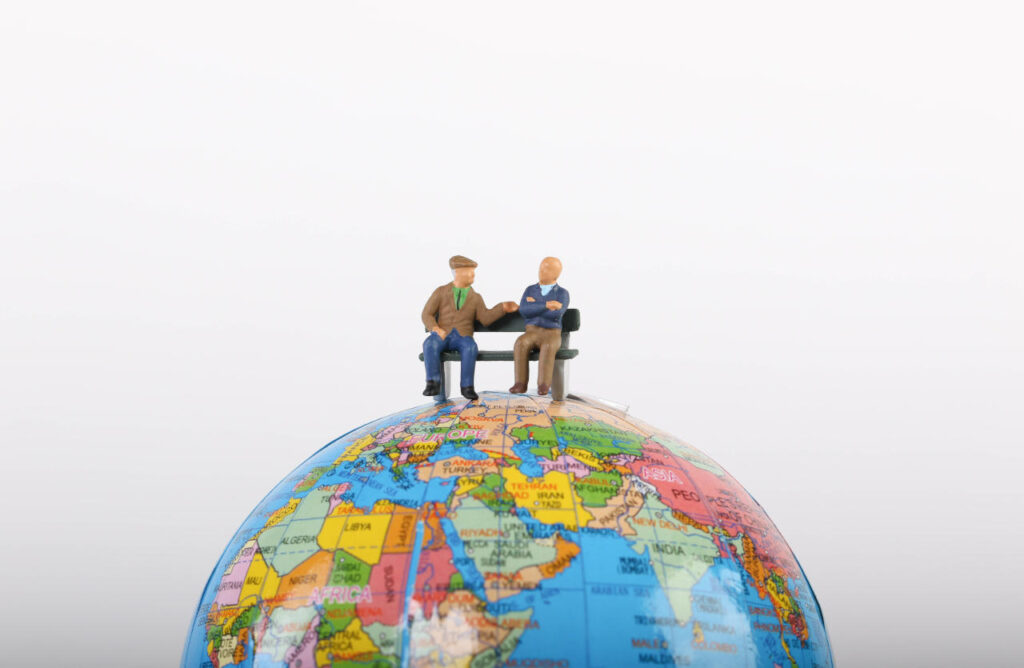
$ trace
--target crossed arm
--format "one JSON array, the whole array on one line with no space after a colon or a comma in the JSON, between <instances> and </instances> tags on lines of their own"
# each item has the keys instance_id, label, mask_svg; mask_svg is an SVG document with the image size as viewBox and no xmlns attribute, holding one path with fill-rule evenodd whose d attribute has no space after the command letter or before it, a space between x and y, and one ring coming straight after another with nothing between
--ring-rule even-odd
<instances>
[{"instance_id":1,"label":"crossed arm","mask_svg":"<svg viewBox=\"0 0 1024 668\"><path fill-rule=\"evenodd\" d=\"M563 297L561 301L551 299L544 301L535 301L532 297L528 297L529 287L524 293L521 299L519 309L524 318L530 318L541 317L556 323L559 317L563 315L568 308L569 298L568 292L563 289L558 293ZM556 295L552 293L552 298Z\"/></svg>"}]
</instances>

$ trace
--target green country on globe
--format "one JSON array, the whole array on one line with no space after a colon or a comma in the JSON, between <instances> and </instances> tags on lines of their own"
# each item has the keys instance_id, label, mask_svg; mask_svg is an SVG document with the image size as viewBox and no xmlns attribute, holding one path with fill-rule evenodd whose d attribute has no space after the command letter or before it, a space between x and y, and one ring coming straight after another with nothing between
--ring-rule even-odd
<instances>
[{"instance_id":1,"label":"green country on globe","mask_svg":"<svg viewBox=\"0 0 1024 668\"><path fill-rule=\"evenodd\" d=\"M308 668L314 666L497 666L547 668L578 666L831 666L832 658L821 610L800 565L770 519L741 485L697 449L625 414L593 403L484 391L479 401L424 405L369 423L327 444L289 475L258 505L232 539L205 587L186 642L182 666Z\"/></svg>"}]
</instances>

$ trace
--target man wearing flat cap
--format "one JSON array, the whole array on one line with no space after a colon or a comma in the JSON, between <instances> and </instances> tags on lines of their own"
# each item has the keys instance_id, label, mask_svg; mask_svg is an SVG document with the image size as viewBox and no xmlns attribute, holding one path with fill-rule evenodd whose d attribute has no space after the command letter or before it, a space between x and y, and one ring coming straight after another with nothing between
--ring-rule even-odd
<instances>
[{"instance_id":1,"label":"man wearing flat cap","mask_svg":"<svg viewBox=\"0 0 1024 668\"><path fill-rule=\"evenodd\" d=\"M474 389L474 374L478 348L473 337L475 320L488 326L504 314L516 311L519 306L514 302L502 302L488 309L485 305L482 297L471 288L477 263L461 255L455 255L448 261L454 280L434 290L424 307L421 318L424 325L430 333L423 344L423 353L426 372L426 387L422 394L429 396L440 395L441 365L441 353L447 350L458 350L461 358L461 394L469 400L476 400L478 396Z\"/></svg>"}]
</instances>

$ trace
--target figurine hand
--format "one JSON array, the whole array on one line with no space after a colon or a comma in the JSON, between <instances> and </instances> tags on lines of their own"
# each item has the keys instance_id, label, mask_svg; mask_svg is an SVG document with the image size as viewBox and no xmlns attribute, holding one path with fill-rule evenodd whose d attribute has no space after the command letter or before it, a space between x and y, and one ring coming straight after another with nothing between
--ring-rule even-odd
<instances>
[{"instance_id":1,"label":"figurine hand","mask_svg":"<svg viewBox=\"0 0 1024 668\"><path fill-rule=\"evenodd\" d=\"M510 313L514 312L518 310L519 306L514 302L508 301L510 302L503 302L502 306L505 313Z\"/></svg>"},{"instance_id":2,"label":"figurine hand","mask_svg":"<svg viewBox=\"0 0 1024 668\"><path fill-rule=\"evenodd\" d=\"M442 340L445 339L447 332L443 329L438 326L434 327L431 331L437 334Z\"/></svg>"},{"instance_id":3,"label":"figurine hand","mask_svg":"<svg viewBox=\"0 0 1024 668\"><path fill-rule=\"evenodd\" d=\"M532 297L528 297L530 296L526 297L526 301L531 302L535 302L536 300Z\"/></svg>"},{"instance_id":4,"label":"figurine hand","mask_svg":"<svg viewBox=\"0 0 1024 668\"><path fill-rule=\"evenodd\" d=\"M546 302L546 307L550 310L557 310L562 308L562 303L558 301L554 300L550 300Z\"/></svg>"}]
</instances>

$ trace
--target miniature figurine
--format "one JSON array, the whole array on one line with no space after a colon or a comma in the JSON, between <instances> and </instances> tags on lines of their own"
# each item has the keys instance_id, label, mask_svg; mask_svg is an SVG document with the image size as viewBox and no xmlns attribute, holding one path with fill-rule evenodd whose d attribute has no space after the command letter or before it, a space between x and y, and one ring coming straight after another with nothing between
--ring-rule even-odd
<instances>
[{"instance_id":1,"label":"miniature figurine","mask_svg":"<svg viewBox=\"0 0 1024 668\"><path fill-rule=\"evenodd\" d=\"M461 394L469 400L477 400L478 396L473 387L475 367L478 349L473 337L475 319L488 326L504 314L516 311L519 307L514 301L502 302L488 309L485 305L482 297L471 288L475 275L476 262L460 255L455 255L448 260L453 276L453 281L439 287L431 294L422 312L422 321L430 333L422 345L426 372L426 387L422 393L427 396L440 395L441 366L440 361L441 353L446 350L458 350L461 357Z\"/></svg>"},{"instance_id":2,"label":"miniature figurine","mask_svg":"<svg viewBox=\"0 0 1024 668\"><path fill-rule=\"evenodd\" d=\"M538 395L546 395L550 390L556 353L561 345L562 317L569 306L569 293L556 282L562 270L562 264L557 257L546 257L541 262L538 274L539 282L525 289L518 309L526 322L525 333L516 339L513 352L515 384L509 389L510 393L520 394L526 392L529 379L529 356L533 349L539 348Z\"/></svg>"}]
</instances>

